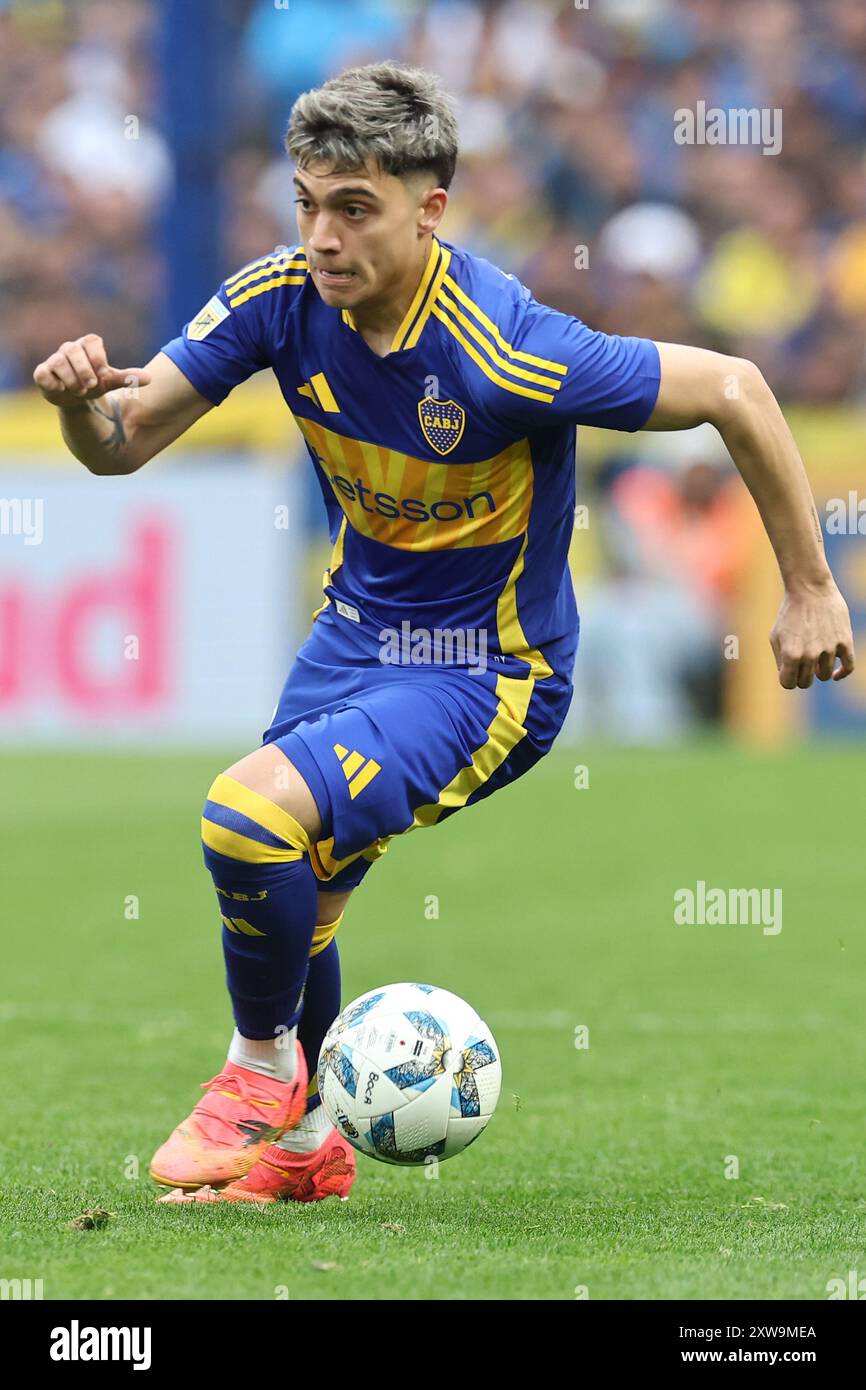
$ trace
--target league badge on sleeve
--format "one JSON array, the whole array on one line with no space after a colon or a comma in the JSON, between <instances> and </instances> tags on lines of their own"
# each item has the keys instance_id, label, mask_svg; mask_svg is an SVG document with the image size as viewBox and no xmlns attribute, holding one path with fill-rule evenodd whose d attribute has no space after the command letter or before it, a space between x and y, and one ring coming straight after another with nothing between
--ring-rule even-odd
<instances>
[{"instance_id":1,"label":"league badge on sleeve","mask_svg":"<svg viewBox=\"0 0 866 1390\"><path fill-rule=\"evenodd\" d=\"M214 295L190 323L186 335L188 340L201 341L222 321L229 316L230 311L222 302L217 295Z\"/></svg>"}]
</instances>

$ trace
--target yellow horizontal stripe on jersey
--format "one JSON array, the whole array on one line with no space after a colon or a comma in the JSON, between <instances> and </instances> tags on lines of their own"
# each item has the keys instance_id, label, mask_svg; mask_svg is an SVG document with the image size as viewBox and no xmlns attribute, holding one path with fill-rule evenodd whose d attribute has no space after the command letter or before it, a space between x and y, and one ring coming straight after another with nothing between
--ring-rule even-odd
<instances>
[{"instance_id":1,"label":"yellow horizontal stripe on jersey","mask_svg":"<svg viewBox=\"0 0 866 1390\"><path fill-rule=\"evenodd\" d=\"M497 632L501 651L527 662L534 677L543 678L552 675L552 669L538 649L530 648L519 618L517 602L517 582L523 572L528 538L528 533L523 539L521 547L497 602Z\"/></svg>"},{"instance_id":2,"label":"yellow horizontal stripe on jersey","mask_svg":"<svg viewBox=\"0 0 866 1390\"><path fill-rule=\"evenodd\" d=\"M443 290L438 297L438 302L456 318L484 350L496 365L520 379L536 383L554 391L559 391L563 381L532 372L509 361L499 353L489 339Z\"/></svg>"},{"instance_id":3,"label":"yellow horizontal stripe on jersey","mask_svg":"<svg viewBox=\"0 0 866 1390\"><path fill-rule=\"evenodd\" d=\"M276 278L254 286L235 298L229 299L229 307L235 308L252 298L283 285L302 285L306 280L306 275L281 275Z\"/></svg>"},{"instance_id":4,"label":"yellow horizontal stripe on jersey","mask_svg":"<svg viewBox=\"0 0 866 1390\"><path fill-rule=\"evenodd\" d=\"M427 551L491 544L515 539L526 531L532 503L535 476L527 439L517 440L491 459L462 463L423 459L345 436L298 415L296 421L309 446L314 449L348 524L357 532L401 550Z\"/></svg>"},{"instance_id":5,"label":"yellow horizontal stripe on jersey","mask_svg":"<svg viewBox=\"0 0 866 1390\"><path fill-rule=\"evenodd\" d=\"M449 316L438 301L432 305L432 313L442 322L464 349L470 357L495 384L515 394L551 404L555 398L552 393L538 391L530 387L521 386L504 378L496 372L467 339L459 327Z\"/></svg>"},{"instance_id":6,"label":"yellow horizontal stripe on jersey","mask_svg":"<svg viewBox=\"0 0 866 1390\"><path fill-rule=\"evenodd\" d=\"M227 292L230 287L237 288L241 278L259 275L269 269L282 269L288 264L300 263L306 268L306 254L301 246L291 250L270 253L250 263L224 281Z\"/></svg>"},{"instance_id":7,"label":"yellow horizontal stripe on jersey","mask_svg":"<svg viewBox=\"0 0 866 1390\"><path fill-rule=\"evenodd\" d=\"M478 305L468 296L451 276L445 276L445 287L453 293L495 340L500 349L513 359L565 376L568 370L567 365L530 354L514 348L503 339L497 327Z\"/></svg>"}]
</instances>

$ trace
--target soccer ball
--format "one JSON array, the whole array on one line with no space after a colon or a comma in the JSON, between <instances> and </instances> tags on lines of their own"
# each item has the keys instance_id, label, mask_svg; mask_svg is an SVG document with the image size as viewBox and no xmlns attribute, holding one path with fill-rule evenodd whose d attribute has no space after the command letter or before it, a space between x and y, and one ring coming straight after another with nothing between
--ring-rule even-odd
<instances>
[{"instance_id":1,"label":"soccer ball","mask_svg":"<svg viewBox=\"0 0 866 1390\"><path fill-rule=\"evenodd\" d=\"M497 1104L501 1082L499 1050L488 1027L467 1003L451 992L427 984L399 983L372 990L350 1003L333 1022L324 1039L318 1061L318 1085L323 1106L334 1125L359 1152L389 1164L410 1165L448 1158L464 1150L485 1128Z\"/></svg>"}]
</instances>

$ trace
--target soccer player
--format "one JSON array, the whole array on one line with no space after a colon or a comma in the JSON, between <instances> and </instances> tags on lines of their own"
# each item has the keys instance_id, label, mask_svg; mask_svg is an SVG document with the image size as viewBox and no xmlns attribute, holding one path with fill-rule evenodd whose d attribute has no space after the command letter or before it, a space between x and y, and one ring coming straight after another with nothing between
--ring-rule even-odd
<instances>
[{"instance_id":1,"label":"soccer player","mask_svg":"<svg viewBox=\"0 0 866 1390\"><path fill-rule=\"evenodd\" d=\"M194 1108L154 1155L151 1172L174 1200L313 1200L348 1193L354 1177L354 1153L321 1109L314 1077L321 1040L341 1006L337 932L351 894L394 837L438 822L516 780L549 750L568 709L579 627L567 561L575 501L575 426L581 423L630 431L716 425L758 506L784 580L784 599L770 639L783 688L846 677L855 664L849 614L826 563L820 527L806 475L781 411L755 365L705 350L601 333L538 302L514 276L438 237L457 157L456 119L434 75L383 62L345 72L295 102L285 143L294 162L300 244L264 255L229 276L195 318L140 371L115 370L96 334L65 343L33 373L74 455L95 475L134 473L259 368L271 367L302 434L324 498L333 546L322 599L259 748L215 777L201 820L205 862L215 882L235 1028L226 1060Z\"/></svg>"}]
</instances>

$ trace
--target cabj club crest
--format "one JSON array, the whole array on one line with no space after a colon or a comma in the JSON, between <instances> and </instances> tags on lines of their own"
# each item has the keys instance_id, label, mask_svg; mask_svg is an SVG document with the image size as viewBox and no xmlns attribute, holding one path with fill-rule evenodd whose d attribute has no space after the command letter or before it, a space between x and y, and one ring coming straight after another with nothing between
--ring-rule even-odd
<instances>
[{"instance_id":1,"label":"cabj club crest","mask_svg":"<svg viewBox=\"0 0 866 1390\"><path fill-rule=\"evenodd\" d=\"M465 410L452 400L441 401L425 396L418 404L418 413L422 432L429 445L439 454L445 455L455 448L462 436L465 424Z\"/></svg>"}]
</instances>

